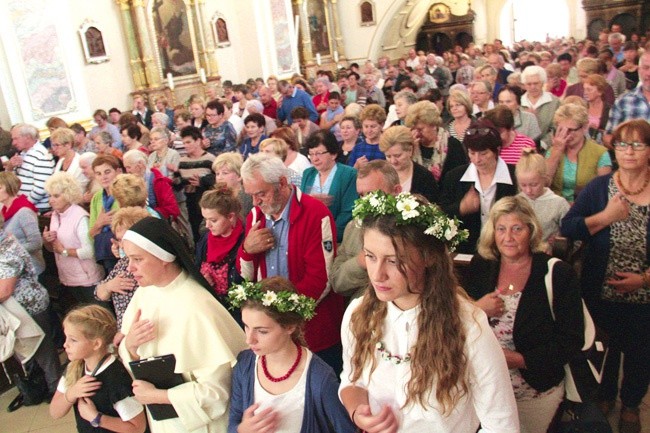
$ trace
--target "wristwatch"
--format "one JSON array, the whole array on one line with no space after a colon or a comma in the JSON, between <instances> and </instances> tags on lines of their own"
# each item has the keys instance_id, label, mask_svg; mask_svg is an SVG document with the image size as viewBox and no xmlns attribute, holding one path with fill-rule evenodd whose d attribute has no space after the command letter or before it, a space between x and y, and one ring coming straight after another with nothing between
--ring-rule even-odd
<instances>
[{"instance_id":1,"label":"wristwatch","mask_svg":"<svg viewBox=\"0 0 650 433\"><path fill-rule=\"evenodd\" d=\"M103 415L101 412L98 412L96 416L93 420L90 421L91 426L95 428L101 427L100 426L101 419Z\"/></svg>"},{"instance_id":2,"label":"wristwatch","mask_svg":"<svg viewBox=\"0 0 650 433\"><path fill-rule=\"evenodd\" d=\"M68 251L67 249L63 249L61 252L61 255L65 257L68 257L69 255Z\"/></svg>"}]
</instances>

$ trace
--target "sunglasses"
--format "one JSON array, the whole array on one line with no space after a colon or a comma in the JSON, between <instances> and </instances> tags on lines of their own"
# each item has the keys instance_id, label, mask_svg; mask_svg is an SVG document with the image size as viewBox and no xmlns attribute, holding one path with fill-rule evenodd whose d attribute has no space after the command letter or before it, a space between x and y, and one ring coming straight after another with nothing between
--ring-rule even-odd
<instances>
[{"instance_id":1,"label":"sunglasses","mask_svg":"<svg viewBox=\"0 0 650 433\"><path fill-rule=\"evenodd\" d=\"M468 128L466 132L466 136L477 136L477 135L482 137L492 134L490 133L494 134L494 130L490 128Z\"/></svg>"}]
</instances>

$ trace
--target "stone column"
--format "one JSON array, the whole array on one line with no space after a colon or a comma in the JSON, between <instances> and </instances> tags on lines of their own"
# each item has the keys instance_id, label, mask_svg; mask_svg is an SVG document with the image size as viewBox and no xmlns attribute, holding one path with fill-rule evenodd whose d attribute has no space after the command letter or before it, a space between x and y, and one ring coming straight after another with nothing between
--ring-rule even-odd
<instances>
[{"instance_id":1,"label":"stone column","mask_svg":"<svg viewBox=\"0 0 650 433\"><path fill-rule=\"evenodd\" d=\"M127 41L131 71L136 91L146 88L146 79L135 34L132 21L129 0L115 0L120 9L120 13Z\"/></svg>"},{"instance_id":2,"label":"stone column","mask_svg":"<svg viewBox=\"0 0 650 433\"><path fill-rule=\"evenodd\" d=\"M161 84L160 72L156 62L154 61L154 57L152 45L144 9L144 0L133 0L132 5L136 18L136 22L140 39L140 44L142 52L142 60L148 85L151 88L159 87Z\"/></svg>"},{"instance_id":3,"label":"stone column","mask_svg":"<svg viewBox=\"0 0 650 433\"><path fill-rule=\"evenodd\" d=\"M212 29L212 25L210 17L206 16L205 9L205 0L196 0L197 6L197 21L199 25L198 31L201 35L202 39L202 51L200 54L207 76L210 77L219 75L217 58L216 57L216 43Z\"/></svg>"},{"instance_id":4,"label":"stone column","mask_svg":"<svg viewBox=\"0 0 650 433\"><path fill-rule=\"evenodd\" d=\"M331 12L332 25L334 32L333 38L335 41L335 45L333 50L333 58L335 50L338 54L339 62L345 62L346 59L345 54L345 48L343 42L343 38L340 29L338 8L337 4L337 0L330 0L331 4Z\"/></svg>"},{"instance_id":5,"label":"stone column","mask_svg":"<svg viewBox=\"0 0 650 433\"><path fill-rule=\"evenodd\" d=\"M311 66L314 64L312 50L311 38L309 29L309 25L306 7L307 6L304 0L294 0L294 4L299 13L300 23L300 30L302 35L301 44L303 59L305 66Z\"/></svg>"}]
</instances>

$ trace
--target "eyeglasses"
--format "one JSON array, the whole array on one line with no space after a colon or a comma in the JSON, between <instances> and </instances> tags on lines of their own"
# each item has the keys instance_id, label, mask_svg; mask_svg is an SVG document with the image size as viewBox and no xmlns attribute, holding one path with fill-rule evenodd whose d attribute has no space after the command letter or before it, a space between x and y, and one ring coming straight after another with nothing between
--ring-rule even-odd
<instances>
[{"instance_id":1,"label":"eyeglasses","mask_svg":"<svg viewBox=\"0 0 650 433\"><path fill-rule=\"evenodd\" d=\"M308 155L310 159L314 159L313 158L322 156L329 153L328 151L322 151L320 152L309 152Z\"/></svg>"},{"instance_id":2,"label":"eyeglasses","mask_svg":"<svg viewBox=\"0 0 650 433\"><path fill-rule=\"evenodd\" d=\"M647 144L642 142L623 142L617 141L619 142L614 142L613 145L616 150L620 150L623 151L630 147L635 151L641 151L646 149L647 148Z\"/></svg>"}]
</instances>

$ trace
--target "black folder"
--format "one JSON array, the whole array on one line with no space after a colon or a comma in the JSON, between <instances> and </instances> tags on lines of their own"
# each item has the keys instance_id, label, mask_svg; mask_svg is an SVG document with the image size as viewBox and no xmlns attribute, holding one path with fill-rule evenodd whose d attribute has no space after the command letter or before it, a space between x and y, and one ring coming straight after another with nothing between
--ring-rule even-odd
<instances>
[{"instance_id":1,"label":"black folder","mask_svg":"<svg viewBox=\"0 0 650 433\"><path fill-rule=\"evenodd\" d=\"M174 354L171 354L128 362L135 378L152 383L157 389L169 389L181 384L184 382L181 374L174 372L176 361ZM153 419L158 421L178 417L177 413L171 404L148 404L147 407L150 412Z\"/></svg>"}]
</instances>

